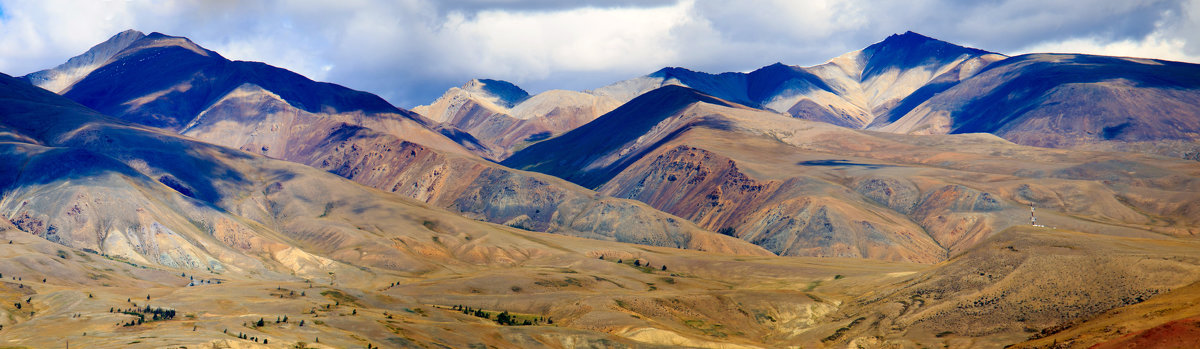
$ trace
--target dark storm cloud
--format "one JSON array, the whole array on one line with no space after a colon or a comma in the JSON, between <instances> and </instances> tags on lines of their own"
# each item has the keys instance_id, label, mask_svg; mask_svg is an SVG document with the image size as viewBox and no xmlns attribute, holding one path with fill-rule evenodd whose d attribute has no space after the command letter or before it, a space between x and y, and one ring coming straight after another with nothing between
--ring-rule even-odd
<instances>
[{"instance_id":1,"label":"dark storm cloud","mask_svg":"<svg viewBox=\"0 0 1200 349\"><path fill-rule=\"evenodd\" d=\"M1200 0L1088 1L1048 0L953 1L779 0L727 1L703 0L492 0L436 1L425 0L312 2L292 1L103 1L0 1L0 71L18 75L53 66L120 31L131 28L183 36L233 59L255 60L290 69L310 77L376 93L405 108L429 102L446 90L473 78L507 79L535 93L548 89L589 89L675 65L708 72L745 71L776 62L810 66L877 42L894 33L910 30L951 42L1007 54L1035 51L1069 51L1196 61L1200 54Z\"/></svg>"}]
</instances>

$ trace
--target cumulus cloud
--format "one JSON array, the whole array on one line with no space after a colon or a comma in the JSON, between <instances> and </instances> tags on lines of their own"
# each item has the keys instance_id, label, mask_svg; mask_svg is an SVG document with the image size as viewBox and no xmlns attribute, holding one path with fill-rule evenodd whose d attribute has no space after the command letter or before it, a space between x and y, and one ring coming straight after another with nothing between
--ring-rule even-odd
<instances>
[{"instance_id":1,"label":"cumulus cloud","mask_svg":"<svg viewBox=\"0 0 1200 349\"><path fill-rule=\"evenodd\" d=\"M1197 62L1200 55L1200 0L1161 0L1090 2L1067 0L1010 0L982 2L943 0L879 1L855 0L760 0L731 2L712 0L475 0L454 1L410 0L385 1L349 0L336 2L305 0L231 1L180 0L168 2L112 0L83 2L59 0L34 1L0 0L0 72L18 75L53 66L126 28L184 36L231 59L263 61L317 79L377 93L403 108L429 102L446 89L477 77L509 80L534 92L555 88L589 89L656 70L664 66L681 66L710 72L745 71L778 61L798 65L812 65L874 43L891 34L911 30L947 41L1003 53L1074 52L1159 58Z\"/></svg>"}]
</instances>

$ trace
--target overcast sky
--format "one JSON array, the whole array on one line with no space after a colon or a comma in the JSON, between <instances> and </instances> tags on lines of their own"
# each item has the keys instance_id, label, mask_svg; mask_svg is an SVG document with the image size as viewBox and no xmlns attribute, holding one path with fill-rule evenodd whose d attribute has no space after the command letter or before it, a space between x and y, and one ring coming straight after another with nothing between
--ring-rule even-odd
<instances>
[{"instance_id":1,"label":"overcast sky","mask_svg":"<svg viewBox=\"0 0 1200 349\"><path fill-rule=\"evenodd\" d=\"M147 1L0 0L0 72L17 76L57 65L124 29L134 29L186 37L229 58L258 61L289 69L320 81L328 81L378 94L405 109L430 102L447 89L475 77L508 80L534 93L550 89L589 89L648 73L665 66L679 66L707 72L747 71L776 62L809 66L909 30L954 43L1007 54L1035 52L1076 52L1200 62L1200 0L999 0L983 1L927 0L880 1L870 0L757 1L655 0L495 0L441 1L420 0L256 1L215 0Z\"/></svg>"}]
</instances>

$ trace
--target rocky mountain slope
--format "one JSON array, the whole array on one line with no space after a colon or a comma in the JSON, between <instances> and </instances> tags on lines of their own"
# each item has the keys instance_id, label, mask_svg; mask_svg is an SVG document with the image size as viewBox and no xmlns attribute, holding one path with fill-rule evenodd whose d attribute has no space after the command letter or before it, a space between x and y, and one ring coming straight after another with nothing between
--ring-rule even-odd
<instances>
[{"instance_id":1,"label":"rocky mountain slope","mask_svg":"<svg viewBox=\"0 0 1200 349\"><path fill-rule=\"evenodd\" d=\"M724 231L783 255L848 256L934 263L965 250L1006 227L1029 223L1029 205L1039 207L1040 223L1115 235L1154 236L1152 232L1183 236L1196 235L1194 212L1200 205L1195 163L1116 153L1084 153L1019 146L987 134L927 137L856 131L739 106L683 87L669 86L654 90L578 129L524 149L505 161L504 165L556 175L616 197L631 198L691 220L708 229Z\"/></svg>"},{"instance_id":2,"label":"rocky mountain slope","mask_svg":"<svg viewBox=\"0 0 1200 349\"><path fill-rule=\"evenodd\" d=\"M462 130L478 140L488 151L484 156L494 160L501 160L510 156L512 152L532 143L555 136L584 124L618 106L622 101L583 92L560 90L551 90L531 96L519 87L503 81L482 79L470 81L462 87L449 89L444 95L429 105L417 106L414 111L448 127Z\"/></svg>"},{"instance_id":3,"label":"rocky mountain slope","mask_svg":"<svg viewBox=\"0 0 1200 349\"><path fill-rule=\"evenodd\" d=\"M138 41L109 64L84 79L63 96L100 106L120 105L117 115L124 120L162 127L159 122L141 117L149 110L118 101L133 99L170 108L154 109L157 120L175 120L170 130L203 141L317 167L372 187L460 212L472 218L529 229L604 239L683 248L761 253L755 246L707 233L688 222L634 201L608 198L553 177L510 170L478 158L446 137L424 126L429 123L416 114L393 108L374 95L312 81L295 74L259 63L231 62L182 38L154 34ZM80 91L113 87L150 74L161 81L174 82L170 75L156 75L144 69L167 65L178 71L201 71L206 88L222 93L218 99L197 91L201 87L187 87L183 94L136 94L154 90L123 87L124 93L84 93ZM192 110L181 107L194 97L203 102L204 108L191 117ZM199 81L186 80L175 87L200 85ZM225 92L221 86L240 82L236 88ZM244 75L240 67L249 67L252 74ZM361 109L355 105L362 101L371 102ZM383 112L369 112L373 104ZM321 87L334 93L321 93Z\"/></svg>"}]
</instances>

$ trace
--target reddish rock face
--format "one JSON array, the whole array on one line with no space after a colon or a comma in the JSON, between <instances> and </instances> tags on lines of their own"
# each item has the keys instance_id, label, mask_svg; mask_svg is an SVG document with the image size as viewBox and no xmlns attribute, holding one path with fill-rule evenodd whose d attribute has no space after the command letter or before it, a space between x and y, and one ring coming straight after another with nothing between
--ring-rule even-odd
<instances>
[{"instance_id":1,"label":"reddish rock face","mask_svg":"<svg viewBox=\"0 0 1200 349\"><path fill-rule=\"evenodd\" d=\"M757 181L743 173L732 159L698 148L680 145L639 161L606 184L602 191L617 197L637 199L665 211L693 220L705 228L739 237L781 255L854 257L931 263L944 259L945 251L918 227L896 215L889 217L866 212L847 205L840 199L821 194L824 190L813 190L824 185L810 179Z\"/></svg>"},{"instance_id":2,"label":"reddish rock face","mask_svg":"<svg viewBox=\"0 0 1200 349\"><path fill-rule=\"evenodd\" d=\"M1200 343L1200 318L1189 318L1168 322L1149 329L1127 335L1121 338L1093 346L1092 349L1142 348L1162 349L1173 348L1188 348Z\"/></svg>"},{"instance_id":3,"label":"reddish rock face","mask_svg":"<svg viewBox=\"0 0 1200 349\"><path fill-rule=\"evenodd\" d=\"M348 127L315 144L322 145L303 153L289 154L287 159L329 171L362 184L450 209L468 217L530 230L553 232L602 239L662 246L742 253L760 254L766 252L736 238L720 236L700 230L690 223L659 212L642 204L604 197L556 178L517 171L473 159L443 154L429 148L360 128Z\"/></svg>"}]
</instances>

